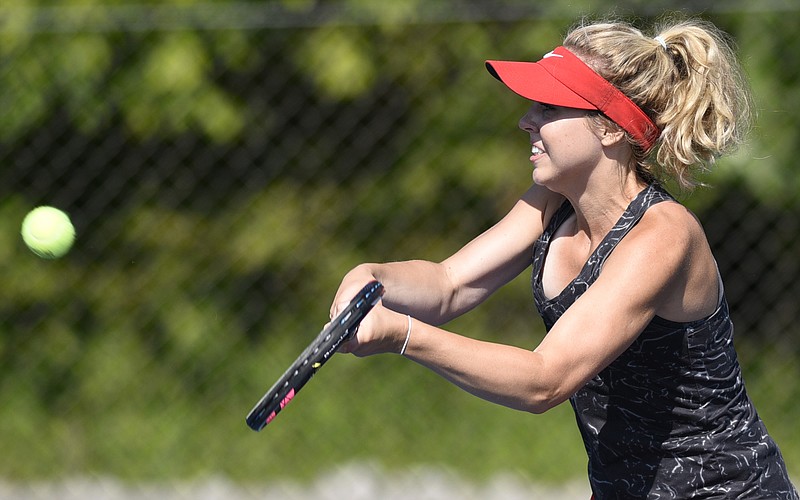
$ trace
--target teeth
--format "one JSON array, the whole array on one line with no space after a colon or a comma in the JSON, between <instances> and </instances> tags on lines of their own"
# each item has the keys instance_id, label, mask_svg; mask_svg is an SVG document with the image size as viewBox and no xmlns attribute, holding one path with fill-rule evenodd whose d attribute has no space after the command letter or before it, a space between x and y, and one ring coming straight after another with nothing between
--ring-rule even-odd
<instances>
[{"instance_id":1,"label":"teeth","mask_svg":"<svg viewBox=\"0 0 800 500\"><path fill-rule=\"evenodd\" d=\"M543 151L539 148L537 146L533 145L531 149L532 154L536 155L539 154L543 153Z\"/></svg>"}]
</instances>

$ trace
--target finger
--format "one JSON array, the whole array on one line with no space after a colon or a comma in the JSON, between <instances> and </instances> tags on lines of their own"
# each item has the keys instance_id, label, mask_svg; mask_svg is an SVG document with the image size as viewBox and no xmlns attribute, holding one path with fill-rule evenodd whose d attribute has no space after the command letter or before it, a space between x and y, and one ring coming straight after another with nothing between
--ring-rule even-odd
<instances>
[{"instance_id":1,"label":"finger","mask_svg":"<svg viewBox=\"0 0 800 500\"><path fill-rule=\"evenodd\" d=\"M337 350L338 353L347 354L351 353L352 351L352 347L353 341L352 339L345 342L343 342Z\"/></svg>"}]
</instances>

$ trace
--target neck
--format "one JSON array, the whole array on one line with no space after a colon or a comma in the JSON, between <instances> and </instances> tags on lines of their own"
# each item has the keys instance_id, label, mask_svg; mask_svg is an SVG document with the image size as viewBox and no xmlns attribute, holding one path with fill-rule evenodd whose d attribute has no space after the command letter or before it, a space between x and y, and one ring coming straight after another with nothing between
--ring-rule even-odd
<instances>
[{"instance_id":1,"label":"neck","mask_svg":"<svg viewBox=\"0 0 800 500\"><path fill-rule=\"evenodd\" d=\"M625 169L628 174L621 176L598 176L600 179L590 179L585 188L574 195L567 193L565 195L575 209L576 217L576 233L584 233L593 245L598 244L617 222L630 203L647 185L638 179L633 171Z\"/></svg>"}]
</instances>

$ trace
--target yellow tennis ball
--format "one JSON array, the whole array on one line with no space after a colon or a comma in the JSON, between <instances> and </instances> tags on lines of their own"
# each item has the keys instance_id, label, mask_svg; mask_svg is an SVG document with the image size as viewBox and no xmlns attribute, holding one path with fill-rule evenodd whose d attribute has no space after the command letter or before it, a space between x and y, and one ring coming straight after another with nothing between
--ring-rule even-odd
<instances>
[{"instance_id":1,"label":"yellow tennis ball","mask_svg":"<svg viewBox=\"0 0 800 500\"><path fill-rule=\"evenodd\" d=\"M75 229L67 214L60 210L49 206L40 206L28 213L22 222L21 234L25 243L31 251L40 257L47 259L55 259L63 256L70 250L75 238Z\"/></svg>"}]
</instances>

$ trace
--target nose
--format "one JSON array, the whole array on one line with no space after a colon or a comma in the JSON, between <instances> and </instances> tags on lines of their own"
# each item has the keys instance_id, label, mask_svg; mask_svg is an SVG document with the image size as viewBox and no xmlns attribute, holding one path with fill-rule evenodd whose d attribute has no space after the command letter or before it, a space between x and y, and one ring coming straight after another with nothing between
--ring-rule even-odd
<instances>
[{"instance_id":1,"label":"nose","mask_svg":"<svg viewBox=\"0 0 800 500\"><path fill-rule=\"evenodd\" d=\"M518 123L518 127L524 131L531 133L538 133L539 127L533 116L533 107L531 107L520 119Z\"/></svg>"}]
</instances>

